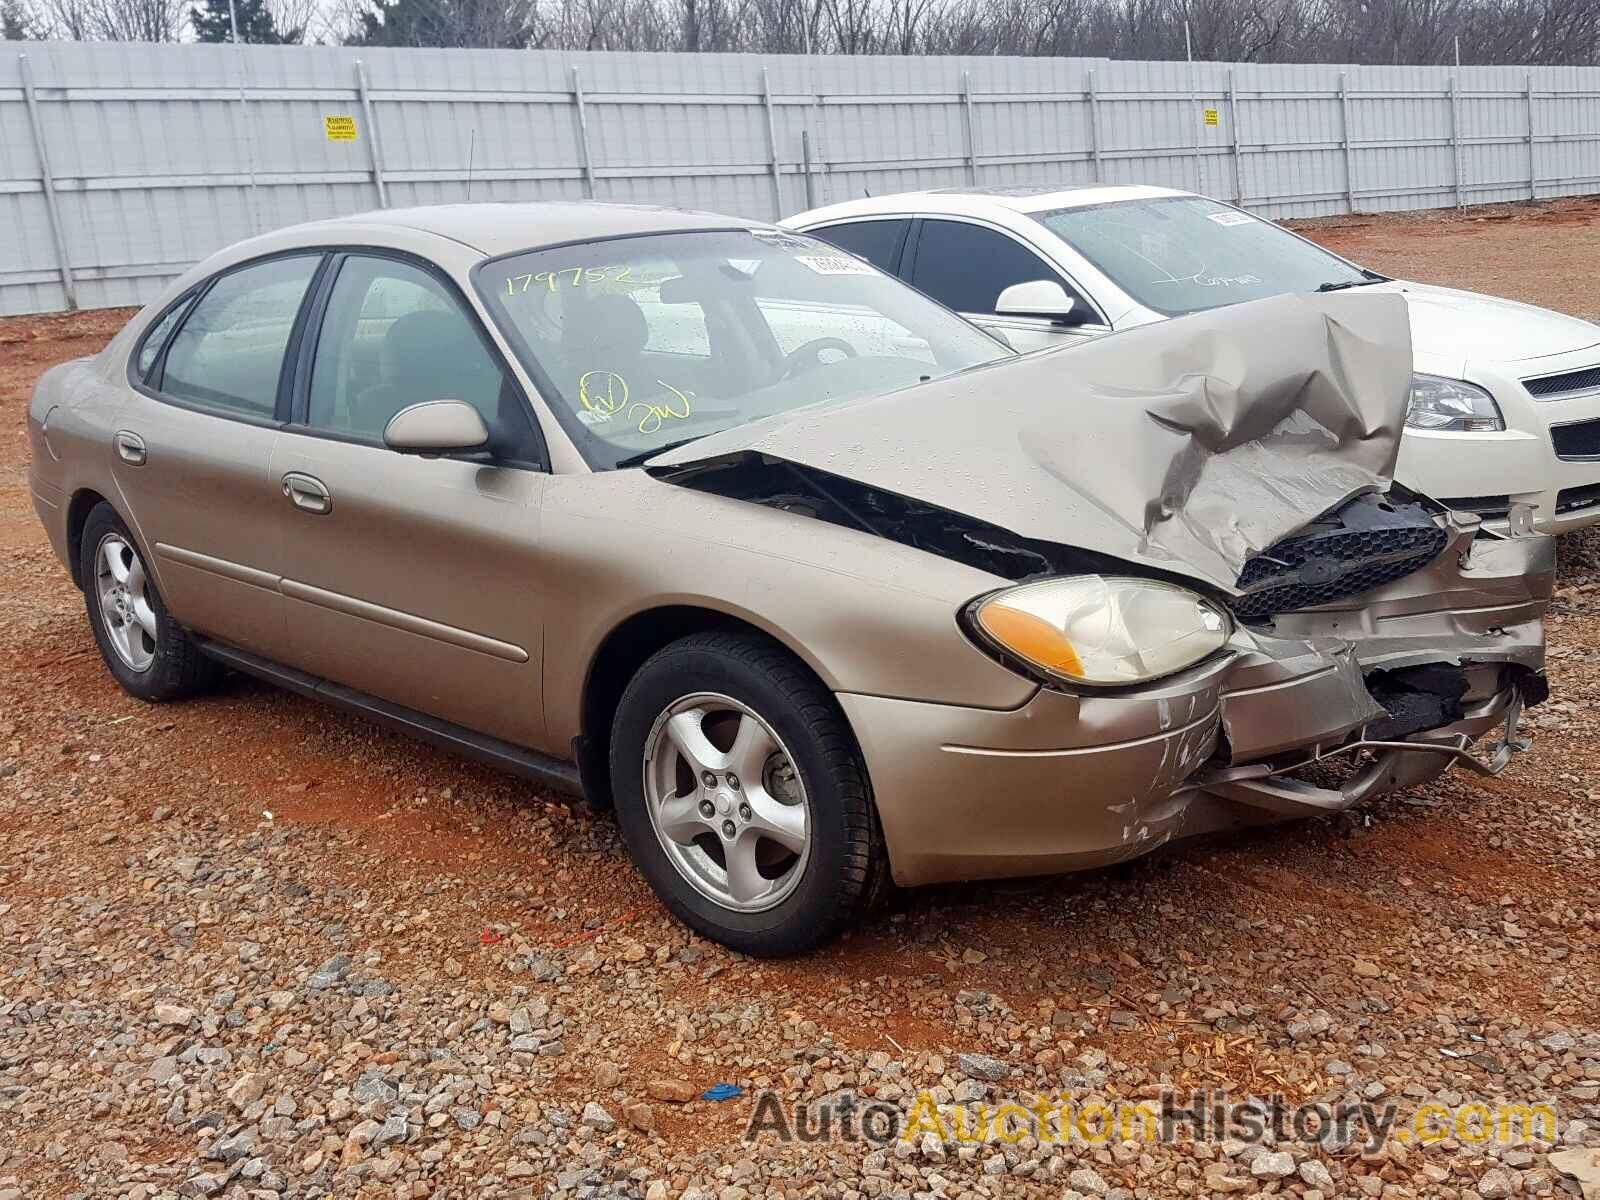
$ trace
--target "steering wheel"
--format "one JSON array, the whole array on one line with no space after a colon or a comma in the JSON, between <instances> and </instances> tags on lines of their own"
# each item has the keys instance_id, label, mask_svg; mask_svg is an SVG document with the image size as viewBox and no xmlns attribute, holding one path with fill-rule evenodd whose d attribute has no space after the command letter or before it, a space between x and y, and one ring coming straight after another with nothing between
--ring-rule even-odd
<instances>
[{"instance_id":1,"label":"steering wheel","mask_svg":"<svg viewBox=\"0 0 1600 1200\"><path fill-rule=\"evenodd\" d=\"M858 358L858 352L851 344L836 336L823 336L808 341L786 355L779 380L788 380L806 371L814 370L822 365L820 356L823 351L830 350L841 351L846 358Z\"/></svg>"}]
</instances>

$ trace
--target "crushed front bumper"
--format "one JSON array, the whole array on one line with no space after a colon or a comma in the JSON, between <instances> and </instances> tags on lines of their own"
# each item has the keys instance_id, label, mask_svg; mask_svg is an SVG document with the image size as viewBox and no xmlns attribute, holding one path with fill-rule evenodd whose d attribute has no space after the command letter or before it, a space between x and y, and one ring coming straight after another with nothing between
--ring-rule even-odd
<instances>
[{"instance_id":1,"label":"crushed front bumper","mask_svg":"<svg viewBox=\"0 0 1600 1200\"><path fill-rule=\"evenodd\" d=\"M839 697L865 752L896 880L903 884L1049 873L1104 865L1143 854L1173 839L1220 828L1337 811L1393 789L1427 781L1455 764L1494 774L1522 745L1515 728L1523 705L1544 698L1542 618L1554 581L1554 543L1548 537L1474 538L1476 521L1451 517L1447 548L1430 566L1372 592L1326 607L1277 616L1270 630L1240 627L1224 655L1179 676L1134 691L1076 695L1044 688L1016 711L992 711L848 694Z\"/></svg>"}]
</instances>

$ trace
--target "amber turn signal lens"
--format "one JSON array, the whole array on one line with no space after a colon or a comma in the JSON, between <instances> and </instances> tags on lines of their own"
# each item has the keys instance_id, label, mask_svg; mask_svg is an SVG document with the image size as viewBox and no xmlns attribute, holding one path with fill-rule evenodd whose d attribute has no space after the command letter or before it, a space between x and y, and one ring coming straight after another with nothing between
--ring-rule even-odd
<instances>
[{"instance_id":1,"label":"amber turn signal lens","mask_svg":"<svg viewBox=\"0 0 1600 1200\"><path fill-rule=\"evenodd\" d=\"M972 614L977 629L993 646L1060 681L1105 686L1134 684L1166 676L1190 667L1224 647L1232 631L1227 612L1195 592L1164 582L1129 577L1080 576L1051 579L1015 587L985 598Z\"/></svg>"}]
</instances>

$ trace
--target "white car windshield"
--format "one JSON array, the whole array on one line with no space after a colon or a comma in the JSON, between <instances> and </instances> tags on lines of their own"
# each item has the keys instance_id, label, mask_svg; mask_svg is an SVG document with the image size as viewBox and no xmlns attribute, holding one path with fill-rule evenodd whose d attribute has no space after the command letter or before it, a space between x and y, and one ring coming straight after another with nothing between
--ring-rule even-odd
<instances>
[{"instance_id":1,"label":"white car windshield","mask_svg":"<svg viewBox=\"0 0 1600 1200\"><path fill-rule=\"evenodd\" d=\"M612 238L521 253L488 262L475 271L476 286L559 419L592 465L603 468L635 464L664 448L813 402L873 396L1010 355L1004 346L904 284L825 243L785 231L737 229Z\"/></svg>"},{"instance_id":2,"label":"white car windshield","mask_svg":"<svg viewBox=\"0 0 1600 1200\"><path fill-rule=\"evenodd\" d=\"M1175 316L1285 293L1330 290L1379 282L1385 277L1357 268L1272 223L1203 197L1173 196L1068 208L1031 215L1080 253L1138 303L1164 315Z\"/></svg>"}]
</instances>

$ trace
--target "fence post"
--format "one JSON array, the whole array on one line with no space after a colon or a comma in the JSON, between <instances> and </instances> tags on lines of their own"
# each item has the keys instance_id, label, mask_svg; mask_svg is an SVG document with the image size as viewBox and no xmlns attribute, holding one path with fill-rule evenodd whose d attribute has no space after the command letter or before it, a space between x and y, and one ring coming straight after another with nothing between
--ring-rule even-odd
<instances>
[{"instance_id":1,"label":"fence post","mask_svg":"<svg viewBox=\"0 0 1600 1200\"><path fill-rule=\"evenodd\" d=\"M1089 145L1093 174L1093 178L1096 183L1103 182L1103 173L1101 155L1101 142L1099 100L1094 69L1090 68L1086 70L1085 92L1089 107Z\"/></svg>"},{"instance_id":2,"label":"fence post","mask_svg":"<svg viewBox=\"0 0 1600 1200\"><path fill-rule=\"evenodd\" d=\"M1188 83L1188 102L1184 123L1190 132L1192 154L1191 165L1193 177L1193 190L1199 194L1208 191L1202 157L1201 140L1203 125L1196 122L1203 120L1196 89L1195 70L1192 53L1189 49L1189 24L1185 21L1186 51L1189 55L1187 71Z\"/></svg>"},{"instance_id":3,"label":"fence post","mask_svg":"<svg viewBox=\"0 0 1600 1200\"><path fill-rule=\"evenodd\" d=\"M363 114L363 121L368 131L368 149L373 179L376 189L380 208L388 208L388 202L378 129L374 116L374 107L371 101L364 62L358 59L354 64L360 106Z\"/></svg>"},{"instance_id":4,"label":"fence post","mask_svg":"<svg viewBox=\"0 0 1600 1200\"><path fill-rule=\"evenodd\" d=\"M1448 96L1450 108L1450 140L1453 158L1455 207L1459 209L1463 207L1463 185L1460 131L1459 133L1458 82L1457 77L1453 72L1449 77Z\"/></svg>"},{"instance_id":5,"label":"fence post","mask_svg":"<svg viewBox=\"0 0 1600 1200\"><path fill-rule=\"evenodd\" d=\"M571 69L572 93L575 109L580 159L584 181L584 193L586 198L593 199L596 194L594 173L591 160L585 104L579 67L574 65Z\"/></svg>"},{"instance_id":6,"label":"fence post","mask_svg":"<svg viewBox=\"0 0 1600 1200\"><path fill-rule=\"evenodd\" d=\"M1339 76L1339 95L1341 119L1341 139L1344 169L1347 210L1351 213L1356 213L1356 204L1353 169L1353 153L1351 133L1350 106L1347 75L1342 71Z\"/></svg>"},{"instance_id":7,"label":"fence post","mask_svg":"<svg viewBox=\"0 0 1600 1200\"><path fill-rule=\"evenodd\" d=\"M1529 176L1530 201L1537 200L1537 179L1535 97L1533 76L1530 71L1526 77L1527 130L1526 134Z\"/></svg>"},{"instance_id":8,"label":"fence post","mask_svg":"<svg viewBox=\"0 0 1600 1200\"><path fill-rule=\"evenodd\" d=\"M1235 69L1230 66L1227 77L1227 95L1232 154L1233 158L1235 187L1234 192L1236 205L1244 207L1245 193L1243 171L1241 136L1239 122L1239 105L1236 86Z\"/></svg>"},{"instance_id":9,"label":"fence post","mask_svg":"<svg viewBox=\"0 0 1600 1200\"><path fill-rule=\"evenodd\" d=\"M804 178L804 190L807 210L816 207L812 169L812 158L810 144L810 129L802 129L801 137Z\"/></svg>"},{"instance_id":10,"label":"fence post","mask_svg":"<svg viewBox=\"0 0 1600 1200\"><path fill-rule=\"evenodd\" d=\"M978 181L977 151L969 70L962 71L962 97L964 120L968 182L975 187Z\"/></svg>"},{"instance_id":11,"label":"fence post","mask_svg":"<svg viewBox=\"0 0 1600 1200\"><path fill-rule=\"evenodd\" d=\"M240 122L243 129L246 154L246 166L250 198L251 223L250 228L252 234L261 233L261 219L256 167L256 142L247 94L248 74L244 47L235 34L234 49L239 69L239 108Z\"/></svg>"},{"instance_id":12,"label":"fence post","mask_svg":"<svg viewBox=\"0 0 1600 1200\"><path fill-rule=\"evenodd\" d=\"M54 179L51 167L32 77L31 65L26 54L20 54L18 58L22 85L36 152L40 166L42 190L58 262L58 267L67 308L72 311L78 308L75 281L68 257Z\"/></svg>"},{"instance_id":13,"label":"fence post","mask_svg":"<svg viewBox=\"0 0 1600 1200\"><path fill-rule=\"evenodd\" d=\"M774 109L768 67L762 66L761 71L762 100L765 112L771 175L773 187L774 219L781 220L784 215L778 140L777 135Z\"/></svg>"}]
</instances>

